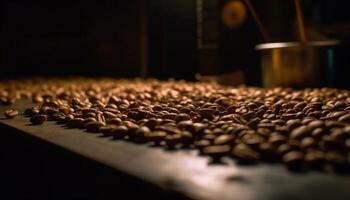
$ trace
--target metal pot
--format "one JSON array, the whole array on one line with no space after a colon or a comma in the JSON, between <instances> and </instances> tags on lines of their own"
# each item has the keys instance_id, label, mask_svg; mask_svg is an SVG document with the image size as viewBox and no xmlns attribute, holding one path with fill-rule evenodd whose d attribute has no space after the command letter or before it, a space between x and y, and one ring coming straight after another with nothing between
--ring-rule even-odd
<instances>
[{"instance_id":1,"label":"metal pot","mask_svg":"<svg viewBox=\"0 0 350 200\"><path fill-rule=\"evenodd\" d=\"M335 41L322 41L303 43L296 42L280 43L266 43L257 45L255 49L260 52L261 56L262 74L263 87L291 87L295 88L316 87L327 87L350 88L350 75L346 74L346 68L350 67L349 56L346 46L338 41Z\"/></svg>"}]
</instances>

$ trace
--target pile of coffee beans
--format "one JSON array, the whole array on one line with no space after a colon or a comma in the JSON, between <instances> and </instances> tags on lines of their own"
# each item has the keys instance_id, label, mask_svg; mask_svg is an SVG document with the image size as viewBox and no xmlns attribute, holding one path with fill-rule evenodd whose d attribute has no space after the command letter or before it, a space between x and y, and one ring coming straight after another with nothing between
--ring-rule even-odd
<instances>
[{"instance_id":1,"label":"pile of coffee beans","mask_svg":"<svg viewBox=\"0 0 350 200\"><path fill-rule=\"evenodd\" d=\"M235 88L206 83L191 83L183 81L126 80L102 79L96 80L79 78L81 79L51 80L31 80L11 81L0 84L0 104L12 104L18 100L23 98L32 100L34 106L26 110L24 114L30 118L32 124L41 124L48 120L55 121L59 124L64 124L69 127L83 129L91 133L100 133L115 139L122 139L138 143L146 143L156 146L173 149L188 148L198 149L201 155L210 156L214 162L220 162L222 157L231 157L241 163L254 163L258 161L273 162L280 162L292 169L330 169L338 171L348 171L350 164L350 91L326 88L297 90L286 88L263 89L259 88L243 87ZM9 118L13 118L19 113L12 108L4 114Z\"/></svg>"}]
</instances>

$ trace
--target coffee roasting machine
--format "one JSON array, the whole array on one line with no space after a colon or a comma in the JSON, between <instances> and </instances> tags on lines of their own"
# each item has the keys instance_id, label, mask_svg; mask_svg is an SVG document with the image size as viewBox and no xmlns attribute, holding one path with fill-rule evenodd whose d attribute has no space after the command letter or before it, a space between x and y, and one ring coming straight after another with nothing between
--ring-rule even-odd
<instances>
[{"instance_id":1,"label":"coffee roasting machine","mask_svg":"<svg viewBox=\"0 0 350 200\"><path fill-rule=\"evenodd\" d=\"M350 85L348 69L350 65L350 17L346 0L141 0L61 1L20 1L4 0L0 2L2 15L0 34L0 170L1 198L6 199L177 199L207 200L340 199L350 199Z\"/></svg>"}]
</instances>

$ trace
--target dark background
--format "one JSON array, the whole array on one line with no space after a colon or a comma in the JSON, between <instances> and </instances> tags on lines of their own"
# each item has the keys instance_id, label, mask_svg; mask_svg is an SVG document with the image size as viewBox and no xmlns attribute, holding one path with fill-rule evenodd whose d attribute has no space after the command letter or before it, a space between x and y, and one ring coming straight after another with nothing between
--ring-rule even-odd
<instances>
[{"instance_id":1,"label":"dark background","mask_svg":"<svg viewBox=\"0 0 350 200\"><path fill-rule=\"evenodd\" d=\"M250 15L244 24L236 29L225 27L220 21L219 14L212 18L218 25L211 30L219 32L216 39L217 47L209 49L198 49L196 43L196 0L131 0L127 1L115 0L103 0L97 1L75 0L69 1L63 0L39 1L1 0L1 24L0 41L1 45L0 64L0 77L30 77L35 75L46 76L101 76L124 77L149 76L164 79L172 77L179 79L194 80L195 73L212 74L217 74L230 72L241 69L245 72L249 84L259 84L259 57L253 49L256 44L263 42L257 29ZM302 0L310 40L320 40L332 38L341 39L348 39L350 27L347 1L339 0ZM274 42L298 40L296 29L294 5L292 0L252 0L264 22ZM205 0L212 1L213 9L220 13L221 7L230 0Z\"/></svg>"}]
</instances>

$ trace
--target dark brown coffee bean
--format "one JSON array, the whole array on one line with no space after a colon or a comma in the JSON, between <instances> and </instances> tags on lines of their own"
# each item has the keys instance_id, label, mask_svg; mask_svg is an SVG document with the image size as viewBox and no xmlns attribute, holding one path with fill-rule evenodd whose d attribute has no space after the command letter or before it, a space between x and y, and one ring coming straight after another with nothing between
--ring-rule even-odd
<instances>
[{"instance_id":1,"label":"dark brown coffee bean","mask_svg":"<svg viewBox=\"0 0 350 200\"><path fill-rule=\"evenodd\" d=\"M111 118L107 120L107 124L111 124L116 125L118 126L122 124L122 120L118 117L113 117L115 118Z\"/></svg>"},{"instance_id":2,"label":"dark brown coffee bean","mask_svg":"<svg viewBox=\"0 0 350 200\"><path fill-rule=\"evenodd\" d=\"M325 123L323 121L319 120L314 120L316 121L312 121L306 125L312 129L321 128L325 126Z\"/></svg>"},{"instance_id":3,"label":"dark brown coffee bean","mask_svg":"<svg viewBox=\"0 0 350 200\"><path fill-rule=\"evenodd\" d=\"M228 144L229 145L233 145L234 137L232 135L224 134L225 135L221 135L217 137L216 137L213 143L215 144L213 145L224 145Z\"/></svg>"},{"instance_id":4,"label":"dark brown coffee bean","mask_svg":"<svg viewBox=\"0 0 350 200\"><path fill-rule=\"evenodd\" d=\"M212 157L214 161L216 161L222 157L222 156L229 155L231 148L229 145L218 145L214 146L208 146L203 148L202 153L206 155L208 155Z\"/></svg>"},{"instance_id":5,"label":"dark brown coffee bean","mask_svg":"<svg viewBox=\"0 0 350 200\"><path fill-rule=\"evenodd\" d=\"M85 129L89 132L95 133L99 132L100 127L104 126L105 124L102 122L96 121L92 121L94 122L90 122L86 124L85 125Z\"/></svg>"},{"instance_id":6,"label":"dark brown coffee bean","mask_svg":"<svg viewBox=\"0 0 350 200\"><path fill-rule=\"evenodd\" d=\"M292 139L300 139L307 136L311 135L311 131L312 131L309 127L302 125L304 126L301 126L297 128L296 128L291 132L290 137Z\"/></svg>"},{"instance_id":7,"label":"dark brown coffee bean","mask_svg":"<svg viewBox=\"0 0 350 200\"><path fill-rule=\"evenodd\" d=\"M326 121L325 124L328 129L337 128L343 128L345 125L343 123L336 121Z\"/></svg>"},{"instance_id":8,"label":"dark brown coffee bean","mask_svg":"<svg viewBox=\"0 0 350 200\"><path fill-rule=\"evenodd\" d=\"M72 119L68 121L67 122L67 126L71 128L80 128L84 127L84 119L82 118L76 118Z\"/></svg>"},{"instance_id":9,"label":"dark brown coffee bean","mask_svg":"<svg viewBox=\"0 0 350 200\"><path fill-rule=\"evenodd\" d=\"M99 129L99 133L100 132L106 135L112 135L112 134L117 127L117 125L112 124L108 124L103 126L102 125Z\"/></svg>"},{"instance_id":10,"label":"dark brown coffee bean","mask_svg":"<svg viewBox=\"0 0 350 200\"><path fill-rule=\"evenodd\" d=\"M303 124L299 121L301 120L297 120L293 119L294 120L288 120L286 123L287 126L289 130L292 130L296 128L301 126Z\"/></svg>"},{"instance_id":11,"label":"dark brown coffee bean","mask_svg":"<svg viewBox=\"0 0 350 200\"><path fill-rule=\"evenodd\" d=\"M339 140L345 140L350 137L350 134L345 131L344 129L338 128L334 128L333 130L332 128L330 135L336 139Z\"/></svg>"},{"instance_id":12,"label":"dark brown coffee bean","mask_svg":"<svg viewBox=\"0 0 350 200\"><path fill-rule=\"evenodd\" d=\"M342 116L337 120L344 123L350 123L350 114L347 114Z\"/></svg>"},{"instance_id":13,"label":"dark brown coffee bean","mask_svg":"<svg viewBox=\"0 0 350 200\"><path fill-rule=\"evenodd\" d=\"M277 160L277 156L275 152L274 146L273 146L269 143L261 143L259 147L259 152L260 150L262 160L270 162L275 161Z\"/></svg>"},{"instance_id":14,"label":"dark brown coffee bean","mask_svg":"<svg viewBox=\"0 0 350 200\"><path fill-rule=\"evenodd\" d=\"M9 119L13 119L14 118L19 114L17 110L13 108L9 108L11 109L7 109L4 113L5 117Z\"/></svg>"},{"instance_id":15,"label":"dark brown coffee bean","mask_svg":"<svg viewBox=\"0 0 350 200\"><path fill-rule=\"evenodd\" d=\"M261 120L261 118L257 117L252 119L247 123L248 126L254 128L258 125Z\"/></svg>"},{"instance_id":16,"label":"dark brown coffee bean","mask_svg":"<svg viewBox=\"0 0 350 200\"><path fill-rule=\"evenodd\" d=\"M283 155L293 150L295 150L288 144L283 144L279 146L278 147L276 150L277 154L282 155Z\"/></svg>"},{"instance_id":17,"label":"dark brown coffee bean","mask_svg":"<svg viewBox=\"0 0 350 200\"><path fill-rule=\"evenodd\" d=\"M293 151L289 152L284 155L283 154L282 161L289 167L293 169L297 169L301 168L304 160L304 154L300 152L296 151Z\"/></svg>"},{"instance_id":18,"label":"dark brown coffee bean","mask_svg":"<svg viewBox=\"0 0 350 200\"><path fill-rule=\"evenodd\" d=\"M339 149L340 146L341 148L341 142L335 138L329 135L325 135L322 137L322 141L320 141L320 145L322 149L327 150L332 150Z\"/></svg>"},{"instance_id":19,"label":"dark brown coffee bean","mask_svg":"<svg viewBox=\"0 0 350 200\"><path fill-rule=\"evenodd\" d=\"M347 157L343 154L341 152L335 151L328 151L330 152L326 152L325 156L325 160L334 167L334 170L339 171L346 171L344 170L348 169Z\"/></svg>"},{"instance_id":20,"label":"dark brown coffee bean","mask_svg":"<svg viewBox=\"0 0 350 200\"><path fill-rule=\"evenodd\" d=\"M146 135L150 141L152 141L156 144L154 145L159 145L165 138L167 135L167 133L163 131L152 131L154 132L150 132Z\"/></svg>"},{"instance_id":21,"label":"dark brown coffee bean","mask_svg":"<svg viewBox=\"0 0 350 200\"><path fill-rule=\"evenodd\" d=\"M177 114L175 121L178 123L182 121L186 121L191 119L189 115L187 114L179 114L178 116Z\"/></svg>"},{"instance_id":22,"label":"dark brown coffee bean","mask_svg":"<svg viewBox=\"0 0 350 200\"><path fill-rule=\"evenodd\" d=\"M201 139L203 140L195 141L194 145L200 150L204 149L203 148L211 145L211 142L207 140Z\"/></svg>"},{"instance_id":23,"label":"dark brown coffee bean","mask_svg":"<svg viewBox=\"0 0 350 200\"><path fill-rule=\"evenodd\" d=\"M244 144L239 144L235 146L232 151L232 155L237 158L244 161L254 161L259 159L259 153L255 151L251 148L248 146Z\"/></svg>"},{"instance_id":24,"label":"dark brown coffee bean","mask_svg":"<svg viewBox=\"0 0 350 200\"><path fill-rule=\"evenodd\" d=\"M47 116L42 114L36 114L38 115L34 115L33 118L32 116L30 120L33 125L37 125L42 124L47 120Z\"/></svg>"},{"instance_id":25,"label":"dark brown coffee bean","mask_svg":"<svg viewBox=\"0 0 350 200\"><path fill-rule=\"evenodd\" d=\"M129 139L135 142L140 143L144 143L148 141L147 134L148 136L151 132L149 128L145 126L140 126L142 127L137 128L134 133L130 134L129 135Z\"/></svg>"},{"instance_id":26,"label":"dark brown coffee bean","mask_svg":"<svg viewBox=\"0 0 350 200\"><path fill-rule=\"evenodd\" d=\"M273 134L275 135L271 135L268 140L269 143L274 146L277 147L283 144L287 143L287 137L283 135L279 134Z\"/></svg>"},{"instance_id":27,"label":"dark brown coffee bean","mask_svg":"<svg viewBox=\"0 0 350 200\"><path fill-rule=\"evenodd\" d=\"M121 139L123 138L127 135L128 129L126 126L118 126L114 128L110 134L114 137L113 138L117 139Z\"/></svg>"},{"instance_id":28,"label":"dark brown coffee bean","mask_svg":"<svg viewBox=\"0 0 350 200\"><path fill-rule=\"evenodd\" d=\"M325 160L325 156L323 152L321 151L316 151L312 150L312 151L307 152L305 156L305 161L306 161L308 165L314 168L320 169L322 166Z\"/></svg>"},{"instance_id":29,"label":"dark brown coffee bean","mask_svg":"<svg viewBox=\"0 0 350 200\"><path fill-rule=\"evenodd\" d=\"M166 145L170 148L174 148L177 144L181 143L182 137L182 135L180 134L174 134L172 135L167 135L165 138Z\"/></svg>"},{"instance_id":30,"label":"dark brown coffee bean","mask_svg":"<svg viewBox=\"0 0 350 200\"><path fill-rule=\"evenodd\" d=\"M300 143L301 148L304 149L312 148L317 146L317 143L315 139L311 137L306 137L302 139Z\"/></svg>"}]
</instances>

